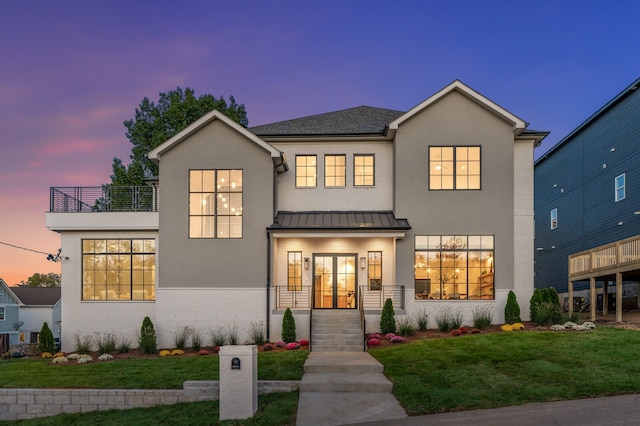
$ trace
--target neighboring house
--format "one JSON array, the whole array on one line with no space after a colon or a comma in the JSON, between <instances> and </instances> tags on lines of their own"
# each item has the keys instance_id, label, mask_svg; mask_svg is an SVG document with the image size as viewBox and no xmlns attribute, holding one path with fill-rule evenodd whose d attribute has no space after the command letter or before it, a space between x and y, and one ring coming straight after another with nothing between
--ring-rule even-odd
<instances>
[{"instance_id":1,"label":"neighboring house","mask_svg":"<svg viewBox=\"0 0 640 426\"><path fill-rule=\"evenodd\" d=\"M620 93L559 142L535 162L536 272L535 287L554 287L564 299L567 308L590 305L593 319L596 309L607 311L615 306L618 321L622 320L622 303L615 304L615 300L628 299L624 302L638 308L638 281L640 277L640 115L640 78Z\"/></svg>"},{"instance_id":2,"label":"neighboring house","mask_svg":"<svg viewBox=\"0 0 640 426\"><path fill-rule=\"evenodd\" d=\"M185 325L207 334L208 328L238 329L241 343L249 340L250 327L265 326L271 342L280 339L283 311L292 308L299 338L310 338L312 318L328 311L362 311L368 331L378 331L381 309L387 297L393 300L397 316L415 317L421 311L432 317L444 307L459 311L470 324L474 308L486 306L492 309L494 322L502 322L507 294L512 290L516 293L524 318L528 318L528 302L533 290L533 149L548 133L528 130L526 122L457 80L407 112L360 107L245 129L216 110L208 114L148 154L159 166L159 177L144 188L98 188L52 188L47 227L62 234L62 348L72 347L72 335L113 331L134 337L146 315L155 323L160 348L173 346L172 332Z\"/></svg>"},{"instance_id":3,"label":"neighboring house","mask_svg":"<svg viewBox=\"0 0 640 426\"><path fill-rule=\"evenodd\" d=\"M20 321L19 310L20 301L5 281L0 278L0 353L4 353L8 351L11 345L20 344L18 331L21 325Z\"/></svg>"},{"instance_id":4,"label":"neighboring house","mask_svg":"<svg viewBox=\"0 0 640 426\"><path fill-rule=\"evenodd\" d=\"M54 338L60 338L61 316L61 287L23 287L17 286L11 289L21 302L20 309L20 321L23 323L19 330L21 337L21 342L26 343L37 343L39 334L45 321L53 333Z\"/></svg>"}]
</instances>

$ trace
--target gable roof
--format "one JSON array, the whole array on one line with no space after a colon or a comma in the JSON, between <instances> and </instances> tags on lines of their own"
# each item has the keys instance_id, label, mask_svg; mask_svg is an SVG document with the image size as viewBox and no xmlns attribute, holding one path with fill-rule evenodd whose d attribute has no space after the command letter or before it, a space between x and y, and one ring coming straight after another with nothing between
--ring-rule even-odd
<instances>
[{"instance_id":1,"label":"gable roof","mask_svg":"<svg viewBox=\"0 0 640 426\"><path fill-rule=\"evenodd\" d=\"M21 303L20 299L16 296L11 287L1 278L0 279L0 294L5 293L12 299L14 300L16 304L20 304Z\"/></svg>"},{"instance_id":2,"label":"gable roof","mask_svg":"<svg viewBox=\"0 0 640 426\"><path fill-rule=\"evenodd\" d=\"M161 155L173 148L206 125L216 120L221 121L269 153L272 158L281 158L282 154L281 152L240 125L228 117L218 110L213 110L205 115L171 138L148 153L148 158L158 164L160 160Z\"/></svg>"},{"instance_id":3,"label":"gable roof","mask_svg":"<svg viewBox=\"0 0 640 426\"><path fill-rule=\"evenodd\" d=\"M53 306L61 299L61 287L13 287L12 289L14 293L25 306Z\"/></svg>"},{"instance_id":4,"label":"gable roof","mask_svg":"<svg viewBox=\"0 0 640 426\"><path fill-rule=\"evenodd\" d=\"M249 128L251 132L259 136L328 136L351 135L384 135L389 123L405 113L401 111L365 106L361 106L352 108L273 123Z\"/></svg>"},{"instance_id":5,"label":"gable roof","mask_svg":"<svg viewBox=\"0 0 640 426\"><path fill-rule=\"evenodd\" d=\"M450 84L422 102L389 124L389 129L393 131L397 130L399 125L441 99L450 93L455 91L462 94L494 114L511 123L517 134L527 127L528 123L508 111L463 83L459 80L455 80Z\"/></svg>"},{"instance_id":6,"label":"gable roof","mask_svg":"<svg viewBox=\"0 0 640 426\"><path fill-rule=\"evenodd\" d=\"M566 136L558 142L546 152L537 160L533 164L537 165L546 159L563 145L567 143L574 138L591 125L602 116L617 105L628 96L640 87L640 78L638 78L621 92L593 114Z\"/></svg>"}]
</instances>

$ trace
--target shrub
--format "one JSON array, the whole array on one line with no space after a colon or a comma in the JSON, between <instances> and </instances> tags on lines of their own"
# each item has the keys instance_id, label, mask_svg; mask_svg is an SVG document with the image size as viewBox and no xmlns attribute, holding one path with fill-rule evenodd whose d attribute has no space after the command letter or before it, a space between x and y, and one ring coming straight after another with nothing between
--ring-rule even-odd
<instances>
[{"instance_id":1,"label":"shrub","mask_svg":"<svg viewBox=\"0 0 640 426\"><path fill-rule=\"evenodd\" d=\"M388 333L383 337L387 340L391 340L390 339L396 336L396 334L394 333Z\"/></svg>"},{"instance_id":2,"label":"shrub","mask_svg":"<svg viewBox=\"0 0 640 426\"><path fill-rule=\"evenodd\" d=\"M230 345L237 345L239 340L239 333L237 324L233 324L228 326L226 332L226 336L228 341Z\"/></svg>"},{"instance_id":3,"label":"shrub","mask_svg":"<svg viewBox=\"0 0 640 426\"><path fill-rule=\"evenodd\" d=\"M472 315L473 323L473 327L477 329L486 329L490 327L492 323L492 306L487 304L477 305L473 308Z\"/></svg>"},{"instance_id":4,"label":"shrub","mask_svg":"<svg viewBox=\"0 0 640 426\"><path fill-rule=\"evenodd\" d=\"M96 332L95 335L94 340L100 354L106 354L111 353L116 351L117 344L117 340L116 336L112 333L107 332L103 333Z\"/></svg>"},{"instance_id":5,"label":"shrub","mask_svg":"<svg viewBox=\"0 0 640 426\"><path fill-rule=\"evenodd\" d=\"M451 335L455 337L456 336L460 336L462 334L460 330L458 329L451 331Z\"/></svg>"},{"instance_id":6,"label":"shrub","mask_svg":"<svg viewBox=\"0 0 640 426\"><path fill-rule=\"evenodd\" d=\"M86 354L81 354L77 360L78 365L79 364L82 364L87 363L92 361L93 359L90 355Z\"/></svg>"},{"instance_id":7,"label":"shrub","mask_svg":"<svg viewBox=\"0 0 640 426\"><path fill-rule=\"evenodd\" d=\"M159 354L160 357L165 357L171 355L171 352L168 350L161 350Z\"/></svg>"},{"instance_id":8,"label":"shrub","mask_svg":"<svg viewBox=\"0 0 640 426\"><path fill-rule=\"evenodd\" d=\"M542 326L554 323L557 323L561 322L561 318L562 316L558 309L556 305L551 302L543 302L545 301L536 303L532 307L531 316L533 321L538 325Z\"/></svg>"},{"instance_id":9,"label":"shrub","mask_svg":"<svg viewBox=\"0 0 640 426\"><path fill-rule=\"evenodd\" d=\"M400 318L397 322L397 334L401 336L410 336L415 333L416 327L412 319L406 317Z\"/></svg>"},{"instance_id":10,"label":"shrub","mask_svg":"<svg viewBox=\"0 0 640 426\"><path fill-rule=\"evenodd\" d=\"M309 346L309 341L305 339L301 339L299 342L300 346L304 347Z\"/></svg>"},{"instance_id":11,"label":"shrub","mask_svg":"<svg viewBox=\"0 0 640 426\"><path fill-rule=\"evenodd\" d=\"M449 308L441 308L436 315L436 322L438 326L439 331L444 332L449 332L462 326L462 314L459 310L453 311Z\"/></svg>"},{"instance_id":12,"label":"shrub","mask_svg":"<svg viewBox=\"0 0 640 426\"><path fill-rule=\"evenodd\" d=\"M173 356L175 356L184 355L184 351L180 349L176 349L171 352L172 357Z\"/></svg>"},{"instance_id":13,"label":"shrub","mask_svg":"<svg viewBox=\"0 0 640 426\"><path fill-rule=\"evenodd\" d=\"M38 348L41 352L45 352L52 353L56 352L55 341L52 332L48 326L47 322L44 322L41 329L39 336L39 343Z\"/></svg>"},{"instance_id":14,"label":"shrub","mask_svg":"<svg viewBox=\"0 0 640 426\"><path fill-rule=\"evenodd\" d=\"M117 352L122 353L127 353L130 351L131 347L131 341L129 337L125 336L124 336L119 339L119 341L117 347Z\"/></svg>"},{"instance_id":15,"label":"shrub","mask_svg":"<svg viewBox=\"0 0 640 426\"><path fill-rule=\"evenodd\" d=\"M296 342L289 342L291 343L287 343L286 348L288 350L292 350L299 349L300 347L300 345Z\"/></svg>"},{"instance_id":16,"label":"shrub","mask_svg":"<svg viewBox=\"0 0 640 426\"><path fill-rule=\"evenodd\" d=\"M192 330L191 337L191 346L194 351L199 352L201 349L203 341L202 336L199 330Z\"/></svg>"},{"instance_id":17,"label":"shrub","mask_svg":"<svg viewBox=\"0 0 640 426\"><path fill-rule=\"evenodd\" d=\"M368 342L368 346L372 346L372 347L381 345L380 344L380 339L376 338L369 338L367 344Z\"/></svg>"},{"instance_id":18,"label":"shrub","mask_svg":"<svg viewBox=\"0 0 640 426\"><path fill-rule=\"evenodd\" d=\"M513 291L509 291L506 304L504 310L505 322L510 323L521 322L520 313L520 308L515 294Z\"/></svg>"},{"instance_id":19,"label":"shrub","mask_svg":"<svg viewBox=\"0 0 640 426\"><path fill-rule=\"evenodd\" d=\"M509 324L504 324L501 328L502 331L509 332L514 330L513 326Z\"/></svg>"},{"instance_id":20,"label":"shrub","mask_svg":"<svg viewBox=\"0 0 640 426\"><path fill-rule=\"evenodd\" d=\"M428 329L428 315L424 309L421 309L417 314L416 318L416 322L418 330L421 331L427 331Z\"/></svg>"},{"instance_id":21,"label":"shrub","mask_svg":"<svg viewBox=\"0 0 640 426\"><path fill-rule=\"evenodd\" d=\"M102 353L98 358L98 360L103 361L113 360L113 356L107 353Z\"/></svg>"},{"instance_id":22,"label":"shrub","mask_svg":"<svg viewBox=\"0 0 640 426\"><path fill-rule=\"evenodd\" d=\"M189 337L191 334L191 329L185 325L181 327L177 327L172 333L174 338L174 345L177 349L184 350Z\"/></svg>"},{"instance_id":23,"label":"shrub","mask_svg":"<svg viewBox=\"0 0 640 426\"><path fill-rule=\"evenodd\" d=\"M379 340L382 338L380 334L376 333L369 334L368 338L375 338Z\"/></svg>"},{"instance_id":24,"label":"shrub","mask_svg":"<svg viewBox=\"0 0 640 426\"><path fill-rule=\"evenodd\" d=\"M91 336L81 336L78 334L74 334L75 346L75 352L81 355L85 355L91 352L92 347L93 343Z\"/></svg>"},{"instance_id":25,"label":"shrub","mask_svg":"<svg viewBox=\"0 0 640 426\"><path fill-rule=\"evenodd\" d=\"M263 346L263 351L265 352L272 351L274 348L273 344L267 343Z\"/></svg>"},{"instance_id":26,"label":"shrub","mask_svg":"<svg viewBox=\"0 0 640 426\"><path fill-rule=\"evenodd\" d=\"M154 327L152 322L147 315L143 320L140 332L139 341L139 349L141 353L146 354L155 354L157 350L157 346L156 335Z\"/></svg>"},{"instance_id":27,"label":"shrub","mask_svg":"<svg viewBox=\"0 0 640 426\"><path fill-rule=\"evenodd\" d=\"M45 359L52 358L52 354L49 352L43 352L40 356L41 359Z\"/></svg>"},{"instance_id":28,"label":"shrub","mask_svg":"<svg viewBox=\"0 0 640 426\"><path fill-rule=\"evenodd\" d=\"M396 335L390 339L390 342L395 344L396 343L404 343L405 341L405 340L402 336L398 336Z\"/></svg>"},{"instance_id":29,"label":"shrub","mask_svg":"<svg viewBox=\"0 0 640 426\"><path fill-rule=\"evenodd\" d=\"M295 320L291 311L290 308L287 308L283 316L282 325L282 340L287 343L296 341L296 327Z\"/></svg>"},{"instance_id":30,"label":"shrub","mask_svg":"<svg viewBox=\"0 0 640 426\"><path fill-rule=\"evenodd\" d=\"M281 348L285 348L286 347L286 343L282 341L278 341L275 343L275 347Z\"/></svg>"},{"instance_id":31,"label":"shrub","mask_svg":"<svg viewBox=\"0 0 640 426\"><path fill-rule=\"evenodd\" d=\"M205 349L199 349L197 353L202 356L206 355L210 354L208 353L210 352Z\"/></svg>"},{"instance_id":32,"label":"shrub","mask_svg":"<svg viewBox=\"0 0 640 426\"><path fill-rule=\"evenodd\" d=\"M251 322L250 326L250 330L249 332L251 340L255 345L262 345L266 342L266 338L264 326L262 321L257 322Z\"/></svg>"},{"instance_id":33,"label":"shrub","mask_svg":"<svg viewBox=\"0 0 640 426\"><path fill-rule=\"evenodd\" d=\"M517 322L513 324L512 325L513 329L516 330L523 330L525 328L524 324L520 323L521 322Z\"/></svg>"},{"instance_id":34,"label":"shrub","mask_svg":"<svg viewBox=\"0 0 640 426\"><path fill-rule=\"evenodd\" d=\"M61 364L66 363L68 362L68 358L63 356L59 357L54 357L51 363L54 364Z\"/></svg>"},{"instance_id":35,"label":"shrub","mask_svg":"<svg viewBox=\"0 0 640 426\"><path fill-rule=\"evenodd\" d=\"M393 304L392 300L389 297L385 302L381 315L380 324L380 329L383 334L394 333L396 332L396 325Z\"/></svg>"},{"instance_id":36,"label":"shrub","mask_svg":"<svg viewBox=\"0 0 640 426\"><path fill-rule=\"evenodd\" d=\"M223 346L225 343L225 334L223 330L219 328L213 329L215 328L211 328L210 330L209 328L209 335L211 342L211 346L216 347Z\"/></svg>"}]
</instances>

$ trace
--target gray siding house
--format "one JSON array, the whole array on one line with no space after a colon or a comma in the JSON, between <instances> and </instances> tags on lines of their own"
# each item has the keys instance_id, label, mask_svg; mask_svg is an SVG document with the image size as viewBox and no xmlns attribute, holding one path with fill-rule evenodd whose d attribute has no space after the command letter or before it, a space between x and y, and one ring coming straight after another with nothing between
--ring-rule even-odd
<instances>
[{"instance_id":1,"label":"gray siding house","mask_svg":"<svg viewBox=\"0 0 640 426\"><path fill-rule=\"evenodd\" d=\"M606 312L615 308L619 322L622 318L623 303L638 308L638 263L640 256L638 237L640 233L640 126L640 79L637 79L565 137L535 162L535 269L535 287L554 287L564 300L567 310L589 307L593 319L597 310Z\"/></svg>"},{"instance_id":2,"label":"gray siding house","mask_svg":"<svg viewBox=\"0 0 640 426\"><path fill-rule=\"evenodd\" d=\"M296 320L298 338L310 338L313 350L340 350L322 338L315 325L327 315L342 316L360 329L351 348L362 348L364 332L378 331L381 310L385 300L392 299L397 315L413 318L420 312L434 313L443 308L458 310L468 324L477 305L491 307L494 323L501 323L509 290L516 292L524 318L533 288L533 150L548 133L527 129L528 123L457 80L406 112L364 106L249 128L243 127L214 110L148 154L159 167L159 177L147 187L133 189L137 201L123 209L115 208L111 188L52 188L47 226L61 234L63 258L62 312L63 348L71 346L72 335L111 331L133 335L146 315L155 322L160 347L171 347L173 331L186 325L207 336L210 329L237 330L240 342L249 341L251 329L262 328L272 342L280 339L283 313L290 308Z\"/></svg>"},{"instance_id":3,"label":"gray siding house","mask_svg":"<svg viewBox=\"0 0 640 426\"><path fill-rule=\"evenodd\" d=\"M0 278L0 354L7 352L11 346L20 343L18 331L20 327L19 309L20 301L5 281Z\"/></svg>"}]
</instances>

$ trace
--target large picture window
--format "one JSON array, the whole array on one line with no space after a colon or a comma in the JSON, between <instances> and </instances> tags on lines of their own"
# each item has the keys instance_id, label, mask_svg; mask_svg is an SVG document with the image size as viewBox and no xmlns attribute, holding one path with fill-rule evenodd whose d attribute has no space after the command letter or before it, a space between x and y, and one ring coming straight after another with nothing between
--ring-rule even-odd
<instances>
[{"instance_id":1,"label":"large picture window","mask_svg":"<svg viewBox=\"0 0 640 426\"><path fill-rule=\"evenodd\" d=\"M288 252L288 272L287 276L288 290L291 291L302 291L302 252Z\"/></svg>"},{"instance_id":2,"label":"large picture window","mask_svg":"<svg viewBox=\"0 0 640 426\"><path fill-rule=\"evenodd\" d=\"M494 235L430 235L430 236L415 236L415 299L494 299Z\"/></svg>"},{"instance_id":3,"label":"large picture window","mask_svg":"<svg viewBox=\"0 0 640 426\"><path fill-rule=\"evenodd\" d=\"M242 170L190 170L189 238L216 238L220 239L237 238L242 238L243 204L243 181Z\"/></svg>"},{"instance_id":4,"label":"large picture window","mask_svg":"<svg viewBox=\"0 0 640 426\"><path fill-rule=\"evenodd\" d=\"M113 239L109 240L95 239L82 240L82 300L155 300L155 274L156 270L155 239Z\"/></svg>"},{"instance_id":5,"label":"large picture window","mask_svg":"<svg viewBox=\"0 0 640 426\"><path fill-rule=\"evenodd\" d=\"M317 166L316 155L296 155L296 187L316 187Z\"/></svg>"},{"instance_id":6,"label":"large picture window","mask_svg":"<svg viewBox=\"0 0 640 426\"><path fill-rule=\"evenodd\" d=\"M325 155L325 187L346 187L346 155Z\"/></svg>"},{"instance_id":7,"label":"large picture window","mask_svg":"<svg viewBox=\"0 0 640 426\"><path fill-rule=\"evenodd\" d=\"M354 186L375 186L375 156L372 154L356 154L354 157Z\"/></svg>"},{"instance_id":8,"label":"large picture window","mask_svg":"<svg viewBox=\"0 0 640 426\"><path fill-rule=\"evenodd\" d=\"M441 147L435 146L429 148L429 190L476 190L480 189L481 164L480 157L480 147L476 146Z\"/></svg>"}]
</instances>

